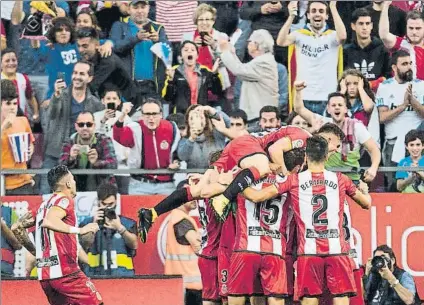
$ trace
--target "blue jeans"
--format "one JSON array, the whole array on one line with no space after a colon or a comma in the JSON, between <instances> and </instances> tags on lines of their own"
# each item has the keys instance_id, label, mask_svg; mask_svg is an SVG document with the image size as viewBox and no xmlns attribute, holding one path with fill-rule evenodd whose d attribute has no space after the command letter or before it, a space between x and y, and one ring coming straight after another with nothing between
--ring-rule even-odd
<instances>
[{"instance_id":1,"label":"blue jeans","mask_svg":"<svg viewBox=\"0 0 424 305\"><path fill-rule=\"evenodd\" d=\"M325 110L326 112L327 101L318 101L304 100L304 106L308 109L314 113L321 115L324 115Z\"/></svg>"},{"instance_id":2,"label":"blue jeans","mask_svg":"<svg viewBox=\"0 0 424 305\"><path fill-rule=\"evenodd\" d=\"M50 169L56 166L59 162L59 158L56 158L51 156L45 155L43 164L42 168L45 169ZM48 183L47 176L48 175L41 175L40 180L40 194L42 195L51 193L51 189Z\"/></svg>"},{"instance_id":3,"label":"blue jeans","mask_svg":"<svg viewBox=\"0 0 424 305\"><path fill-rule=\"evenodd\" d=\"M152 183L142 182L137 180L133 178L131 178L129 183L128 192L129 195L159 195L157 194L170 195L176 189L175 186L173 182L165 183Z\"/></svg>"}]
</instances>

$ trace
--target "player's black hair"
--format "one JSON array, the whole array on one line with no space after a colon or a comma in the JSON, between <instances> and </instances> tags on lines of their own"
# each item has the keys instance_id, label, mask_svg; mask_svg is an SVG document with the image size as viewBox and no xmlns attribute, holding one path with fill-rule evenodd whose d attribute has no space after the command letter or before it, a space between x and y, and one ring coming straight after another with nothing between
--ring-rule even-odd
<instances>
[{"instance_id":1,"label":"player's black hair","mask_svg":"<svg viewBox=\"0 0 424 305\"><path fill-rule=\"evenodd\" d=\"M279 119L280 119L280 112L278 108L274 106L268 105L266 105L260 109L260 115L259 117L261 118L263 113L272 113L272 112L276 114L276 118Z\"/></svg>"},{"instance_id":2,"label":"player's black hair","mask_svg":"<svg viewBox=\"0 0 424 305\"><path fill-rule=\"evenodd\" d=\"M52 191L57 191L58 184L62 178L69 174L69 170L67 166L63 165L60 165L56 166L50 170L49 171L47 175L48 183Z\"/></svg>"},{"instance_id":3,"label":"player's black hair","mask_svg":"<svg viewBox=\"0 0 424 305\"><path fill-rule=\"evenodd\" d=\"M79 29L78 29L76 33L76 37L77 39L90 38L95 40L99 40L99 33L96 28L90 27L83 27Z\"/></svg>"},{"instance_id":4,"label":"player's black hair","mask_svg":"<svg viewBox=\"0 0 424 305\"><path fill-rule=\"evenodd\" d=\"M244 124L246 125L247 123L247 115L245 111L241 109L238 109L231 111L228 116L231 118L240 118L242 119Z\"/></svg>"},{"instance_id":5,"label":"player's black hair","mask_svg":"<svg viewBox=\"0 0 424 305\"><path fill-rule=\"evenodd\" d=\"M342 142L345 138L345 135L343 131L335 124L331 123L326 123L315 133L317 134L326 133L330 133L336 135Z\"/></svg>"},{"instance_id":6,"label":"player's black hair","mask_svg":"<svg viewBox=\"0 0 424 305\"><path fill-rule=\"evenodd\" d=\"M224 150L216 150L218 151L211 152L209 155L208 161L210 166L217 161L220 157L223 151Z\"/></svg>"},{"instance_id":7,"label":"player's black hair","mask_svg":"<svg viewBox=\"0 0 424 305\"><path fill-rule=\"evenodd\" d=\"M308 161L314 162L316 163L325 162L326 159L328 154L328 145L327 141L324 137L317 135L315 135L307 139L306 148L306 155L308 159Z\"/></svg>"},{"instance_id":8,"label":"player's black hair","mask_svg":"<svg viewBox=\"0 0 424 305\"><path fill-rule=\"evenodd\" d=\"M302 166L305 160L305 149L303 148L296 148L284 153L284 162L288 171L292 171L296 166Z\"/></svg>"},{"instance_id":9,"label":"player's black hair","mask_svg":"<svg viewBox=\"0 0 424 305\"><path fill-rule=\"evenodd\" d=\"M108 197L113 196L117 199L118 189L116 185L112 183L105 182L101 184L100 184L97 189L97 196L98 200L102 201L108 198Z\"/></svg>"}]
</instances>

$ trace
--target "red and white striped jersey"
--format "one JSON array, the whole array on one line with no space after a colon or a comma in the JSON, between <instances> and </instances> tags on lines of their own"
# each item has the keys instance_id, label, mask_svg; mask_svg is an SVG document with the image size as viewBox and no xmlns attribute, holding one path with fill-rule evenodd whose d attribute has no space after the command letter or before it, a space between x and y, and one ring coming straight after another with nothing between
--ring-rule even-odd
<instances>
[{"instance_id":1,"label":"red and white striped jersey","mask_svg":"<svg viewBox=\"0 0 424 305\"><path fill-rule=\"evenodd\" d=\"M292 207L290 203L290 196L287 196L285 207L286 205L285 214L284 214L282 226L283 233L286 239L286 254L291 256L294 252L295 254L297 250L296 244L297 246L296 238L297 240L296 231L296 224Z\"/></svg>"},{"instance_id":2,"label":"red and white striped jersey","mask_svg":"<svg viewBox=\"0 0 424 305\"><path fill-rule=\"evenodd\" d=\"M287 221L283 219L287 215L288 205L285 200L288 195L284 194L273 199L260 203L255 203L246 199L241 195L238 196L237 201L238 207L236 215L236 235L234 251L244 251L283 256L285 253L286 242L285 233ZM259 190L267 187L278 181L282 182L286 179L279 176L271 175L251 187Z\"/></svg>"},{"instance_id":3,"label":"red and white striped jersey","mask_svg":"<svg viewBox=\"0 0 424 305\"><path fill-rule=\"evenodd\" d=\"M80 269L78 263L78 250L79 246L77 234L70 234L57 232L41 227L43 221L51 207L56 206L61 208L66 212L66 216L61 220L68 225L77 227L77 219L74 206L74 200L62 194L56 193L51 196L47 201L43 202L37 212L35 237L36 247L36 264L39 280L45 280L59 278L76 272Z\"/></svg>"},{"instance_id":4,"label":"red and white striped jersey","mask_svg":"<svg viewBox=\"0 0 424 305\"><path fill-rule=\"evenodd\" d=\"M279 140L286 137L290 139L292 148L306 148L306 139L312 135L307 131L299 127L293 126L284 126L268 134L264 134L260 137L256 136L261 146L264 150L268 149L270 146Z\"/></svg>"},{"instance_id":5,"label":"red and white striped jersey","mask_svg":"<svg viewBox=\"0 0 424 305\"><path fill-rule=\"evenodd\" d=\"M313 255L322 256L340 254L348 254L350 246L345 242L345 233L343 227L343 223L344 203L347 195L352 197L356 192L356 187L350 179L341 173L336 173L325 170L323 173L313 173L306 171L299 174L290 175L285 183L279 183L279 194L289 192L290 197L297 225L298 255Z\"/></svg>"},{"instance_id":6,"label":"red and white striped jersey","mask_svg":"<svg viewBox=\"0 0 424 305\"><path fill-rule=\"evenodd\" d=\"M221 234L219 244L219 248L223 248L231 251L234 249L234 245L236 229L235 227L236 225L234 213L230 212L228 216L222 225Z\"/></svg>"},{"instance_id":7,"label":"red and white striped jersey","mask_svg":"<svg viewBox=\"0 0 424 305\"><path fill-rule=\"evenodd\" d=\"M354 270L360 269L360 265L358 256L355 245L352 229L352 221L351 217L349 204L347 200L346 200L344 204L343 223L343 227L345 235L345 239L346 243L348 243L350 249L349 251L349 255L352 260L354 266Z\"/></svg>"},{"instance_id":8,"label":"red and white striped jersey","mask_svg":"<svg viewBox=\"0 0 424 305\"><path fill-rule=\"evenodd\" d=\"M209 203L207 199L203 200L198 200L198 206L200 222L203 228L202 235L201 245L201 249L198 255L210 258L216 258L221 236L222 223L218 221L215 216L212 208Z\"/></svg>"}]
</instances>

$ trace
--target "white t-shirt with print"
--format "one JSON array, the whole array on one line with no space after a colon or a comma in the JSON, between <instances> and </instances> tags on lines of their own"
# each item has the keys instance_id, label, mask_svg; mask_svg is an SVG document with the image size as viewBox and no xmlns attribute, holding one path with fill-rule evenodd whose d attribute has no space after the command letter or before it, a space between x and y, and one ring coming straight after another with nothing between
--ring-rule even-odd
<instances>
[{"instance_id":1,"label":"white t-shirt with print","mask_svg":"<svg viewBox=\"0 0 424 305\"><path fill-rule=\"evenodd\" d=\"M386 139L392 139L403 136L409 131L418 127L422 123L423 119L414 109L410 104L405 110L392 120L385 123L385 129ZM409 83L405 83L401 84L397 82L395 78L390 78L380 84L377 92L376 99L377 107L388 107L389 110L395 109L404 102L404 96ZM412 90L415 97L420 103L424 105L424 82L420 80L414 80L412 83Z\"/></svg>"},{"instance_id":2,"label":"white t-shirt with print","mask_svg":"<svg viewBox=\"0 0 424 305\"><path fill-rule=\"evenodd\" d=\"M296 55L296 68L297 80L306 82L307 87L302 92L303 100L320 101L327 101L328 94L337 90L337 72L338 60L339 44L337 40L337 33L334 31L329 31L329 33L321 36L312 36L301 33L301 31L296 31L292 33L295 37Z\"/></svg>"}]
</instances>

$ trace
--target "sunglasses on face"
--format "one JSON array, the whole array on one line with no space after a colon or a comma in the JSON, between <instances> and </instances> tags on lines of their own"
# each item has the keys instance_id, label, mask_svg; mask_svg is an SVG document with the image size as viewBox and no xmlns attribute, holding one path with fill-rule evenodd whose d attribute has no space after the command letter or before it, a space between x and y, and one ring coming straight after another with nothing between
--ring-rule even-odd
<instances>
[{"instance_id":1,"label":"sunglasses on face","mask_svg":"<svg viewBox=\"0 0 424 305\"><path fill-rule=\"evenodd\" d=\"M90 122L79 122L77 123L76 123L79 128L83 128L85 126L89 128L93 127L94 123Z\"/></svg>"},{"instance_id":2,"label":"sunglasses on face","mask_svg":"<svg viewBox=\"0 0 424 305\"><path fill-rule=\"evenodd\" d=\"M72 31L68 28L60 28L56 30L58 31L56 32L60 32L67 31L65 32L70 32Z\"/></svg>"}]
</instances>

